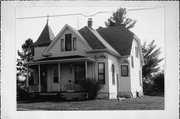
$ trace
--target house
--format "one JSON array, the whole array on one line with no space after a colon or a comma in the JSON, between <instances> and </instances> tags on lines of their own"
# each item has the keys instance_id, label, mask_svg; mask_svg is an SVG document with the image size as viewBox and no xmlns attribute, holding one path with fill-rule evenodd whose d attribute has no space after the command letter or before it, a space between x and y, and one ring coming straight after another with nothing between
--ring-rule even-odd
<instances>
[{"instance_id":1,"label":"house","mask_svg":"<svg viewBox=\"0 0 180 119\"><path fill-rule=\"evenodd\" d=\"M55 37L50 27L47 22L41 34L38 39L35 43L35 47L34 52L33 61L29 62L26 64L28 68L31 73L31 75L27 77L27 84L29 88L29 92L35 93L57 93L66 92L67 94L73 92L79 92L82 90L79 86L79 80L85 80L85 78L89 78L99 80L102 87L98 94L97 98L103 98L114 99L121 96L124 97L137 97L143 95L142 72L142 67L144 62L142 53L140 39L133 33L127 29L123 28L120 26L116 26L108 28L100 28L96 30L92 28L93 19L89 18L86 26L78 30L66 24L59 33Z\"/></svg>"}]
</instances>

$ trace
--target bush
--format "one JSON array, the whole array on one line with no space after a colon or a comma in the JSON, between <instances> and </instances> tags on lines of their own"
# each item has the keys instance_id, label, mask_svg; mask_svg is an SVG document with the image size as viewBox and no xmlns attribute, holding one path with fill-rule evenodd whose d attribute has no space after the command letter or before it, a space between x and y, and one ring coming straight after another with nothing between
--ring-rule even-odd
<instances>
[{"instance_id":1,"label":"bush","mask_svg":"<svg viewBox=\"0 0 180 119\"><path fill-rule=\"evenodd\" d=\"M85 78L87 79L84 79L80 80L80 86L83 87L84 91L87 93L88 97L88 99L95 99L98 93L98 92L101 88L101 86L99 82L95 79Z\"/></svg>"},{"instance_id":2,"label":"bush","mask_svg":"<svg viewBox=\"0 0 180 119\"><path fill-rule=\"evenodd\" d=\"M143 82L143 90L145 95L155 95L164 94L164 74L165 73L161 72L157 74L151 78L150 77L150 81L148 82Z\"/></svg>"}]
</instances>

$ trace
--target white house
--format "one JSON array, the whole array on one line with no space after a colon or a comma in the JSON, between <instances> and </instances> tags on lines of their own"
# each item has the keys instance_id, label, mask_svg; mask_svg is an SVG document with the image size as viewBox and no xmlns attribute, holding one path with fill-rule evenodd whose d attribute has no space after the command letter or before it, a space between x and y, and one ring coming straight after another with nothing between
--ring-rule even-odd
<instances>
[{"instance_id":1,"label":"white house","mask_svg":"<svg viewBox=\"0 0 180 119\"><path fill-rule=\"evenodd\" d=\"M120 26L116 26L108 28L100 28L96 30L92 28L92 19L89 19L87 24L88 25L78 30L77 30L66 24L58 34L55 38L47 22L41 34L35 44L34 54L33 61L27 63L28 68L32 75L27 77L27 84L29 88L29 92L36 93L57 93L66 92L68 95L68 91L71 90L71 92L80 92L81 90L78 84L80 80L87 78L96 79L101 82L102 87L98 94L97 98L107 98L111 99L119 97L135 97L143 95L142 80L142 66L144 62L141 47L140 39L133 33L127 29L123 28Z\"/></svg>"}]
</instances>

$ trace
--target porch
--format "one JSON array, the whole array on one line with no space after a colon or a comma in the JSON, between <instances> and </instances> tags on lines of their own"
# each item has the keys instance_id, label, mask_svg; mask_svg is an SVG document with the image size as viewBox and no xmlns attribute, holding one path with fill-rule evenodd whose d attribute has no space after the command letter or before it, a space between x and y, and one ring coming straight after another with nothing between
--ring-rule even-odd
<instances>
[{"instance_id":1,"label":"porch","mask_svg":"<svg viewBox=\"0 0 180 119\"><path fill-rule=\"evenodd\" d=\"M79 84L79 81L84 79L87 78L95 78L95 62L93 59L89 59L89 58L84 59L80 58L82 59L66 60L62 60L64 61L58 60L60 61L51 60L50 62L50 60L35 62L33 64L29 64L28 67L29 74L27 77L27 85L29 89L29 92L33 93L37 92L38 93L45 94L62 93L66 93L83 92L83 86L82 88Z\"/></svg>"}]
</instances>

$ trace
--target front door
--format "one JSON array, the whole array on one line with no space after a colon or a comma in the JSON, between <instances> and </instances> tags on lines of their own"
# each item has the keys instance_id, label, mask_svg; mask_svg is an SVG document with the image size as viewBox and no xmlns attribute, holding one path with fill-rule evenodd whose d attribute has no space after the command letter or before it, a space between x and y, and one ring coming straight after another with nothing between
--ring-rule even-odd
<instances>
[{"instance_id":1,"label":"front door","mask_svg":"<svg viewBox=\"0 0 180 119\"><path fill-rule=\"evenodd\" d=\"M41 86L41 92L47 92L47 65L40 65L40 72Z\"/></svg>"},{"instance_id":2,"label":"front door","mask_svg":"<svg viewBox=\"0 0 180 119\"><path fill-rule=\"evenodd\" d=\"M84 79L85 77L85 64L78 64L74 65L74 70L75 80L75 84L79 84L79 81Z\"/></svg>"}]
</instances>

